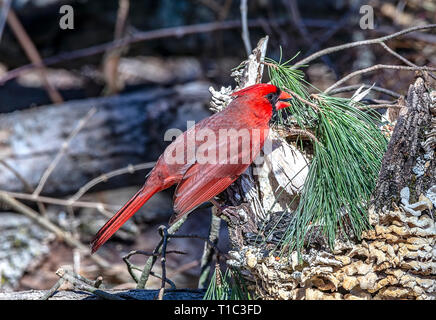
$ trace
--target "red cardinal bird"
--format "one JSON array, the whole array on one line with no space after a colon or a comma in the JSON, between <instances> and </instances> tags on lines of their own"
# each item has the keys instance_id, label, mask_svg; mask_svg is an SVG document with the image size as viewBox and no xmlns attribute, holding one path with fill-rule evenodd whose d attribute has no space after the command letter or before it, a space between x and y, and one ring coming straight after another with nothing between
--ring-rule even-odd
<instances>
[{"instance_id":1,"label":"red cardinal bird","mask_svg":"<svg viewBox=\"0 0 436 320\"><path fill-rule=\"evenodd\" d=\"M290 95L271 84L257 84L232 93L234 99L225 109L203 120L180 135L167 147L148 176L144 185L98 232L91 244L93 253L102 245L135 213L156 193L176 184L177 186L174 196L174 208L175 214L170 221L170 225L203 203L210 200L231 185L247 168L254 160L262 148L268 133L270 121L274 111L290 106L289 101Z\"/></svg>"}]
</instances>

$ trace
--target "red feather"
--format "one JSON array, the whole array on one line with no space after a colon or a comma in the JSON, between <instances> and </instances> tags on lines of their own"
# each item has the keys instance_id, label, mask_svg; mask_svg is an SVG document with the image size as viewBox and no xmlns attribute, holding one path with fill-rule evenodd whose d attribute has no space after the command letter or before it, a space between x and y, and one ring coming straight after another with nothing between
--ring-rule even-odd
<instances>
[{"instance_id":1,"label":"red feather","mask_svg":"<svg viewBox=\"0 0 436 320\"><path fill-rule=\"evenodd\" d=\"M289 95L280 91L277 87L269 84L257 84L238 91L232 94L235 98L225 109L203 120L176 138L166 149L154 167L141 190L134 196L100 229L92 243L92 252L94 252L103 244L144 204L156 193L177 183L177 187L174 197L174 206L175 214L171 220L172 224L203 203L211 199L223 191L235 181L248 167L254 160L262 148L268 132L269 124L273 111L273 105L280 99L290 99ZM207 141L191 141L192 134L196 134L205 128L217 136L216 142L211 144L204 150L206 155L216 155L215 162L200 163L197 159L192 158L188 151L188 142L193 142L196 148L200 148ZM218 138L222 129L233 130L247 130L249 143L243 144L243 138L237 140L237 150L235 159L230 157L231 152L228 147L235 142L235 136L220 140ZM182 163L167 163L175 151L183 150L184 158ZM220 162L218 156L223 147L227 152L224 163ZM259 134L255 135L253 130L258 130ZM284 106L284 102L280 102L280 106ZM237 160L235 164L229 161Z\"/></svg>"},{"instance_id":2,"label":"red feather","mask_svg":"<svg viewBox=\"0 0 436 320\"><path fill-rule=\"evenodd\" d=\"M155 188L153 189L151 188L146 190L142 189L135 194L105 225L101 228L94 239L91 244L92 248L91 252L93 253L98 250L100 246L106 242L131 216L138 211L140 207L148 201L159 189Z\"/></svg>"}]
</instances>

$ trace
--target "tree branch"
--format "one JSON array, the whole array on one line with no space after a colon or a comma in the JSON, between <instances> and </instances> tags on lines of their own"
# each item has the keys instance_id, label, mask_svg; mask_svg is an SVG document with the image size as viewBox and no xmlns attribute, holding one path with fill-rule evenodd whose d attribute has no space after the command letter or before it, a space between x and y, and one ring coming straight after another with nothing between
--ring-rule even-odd
<instances>
[{"instance_id":1,"label":"tree branch","mask_svg":"<svg viewBox=\"0 0 436 320\"><path fill-rule=\"evenodd\" d=\"M252 49L250 40L249 35L249 30L247 20L247 13L248 9L247 4L247 0L241 0L240 8L242 25L242 37L244 45L247 54L247 58L251 53Z\"/></svg>"},{"instance_id":2,"label":"tree branch","mask_svg":"<svg viewBox=\"0 0 436 320\"><path fill-rule=\"evenodd\" d=\"M407 70L412 71L436 71L436 68L430 67L412 67L408 66L392 65L388 65L379 64L366 68L358 70L349 74L332 85L323 92L327 94L332 90L350 79L355 76L367 73L381 69Z\"/></svg>"},{"instance_id":3,"label":"tree branch","mask_svg":"<svg viewBox=\"0 0 436 320\"><path fill-rule=\"evenodd\" d=\"M125 300L125 299L113 294L106 292L95 287L91 285L86 281L83 280L83 277L80 277L80 276L68 271L61 268L56 271L56 274L60 277L71 283L73 285L79 289L92 293L106 300Z\"/></svg>"},{"instance_id":4,"label":"tree branch","mask_svg":"<svg viewBox=\"0 0 436 320\"><path fill-rule=\"evenodd\" d=\"M148 163L143 163L135 165L129 165L126 167L109 172L101 175L93 179L87 183L76 192L73 196L69 198L69 201L75 202L79 199L90 189L96 185L100 183L105 182L111 178L127 173L132 174L138 171L153 168L156 162L146 162Z\"/></svg>"},{"instance_id":5,"label":"tree branch","mask_svg":"<svg viewBox=\"0 0 436 320\"><path fill-rule=\"evenodd\" d=\"M393 97L397 99L401 97L402 97L402 95L398 93L388 89L376 86L373 86L365 84L358 84L354 85L346 86L340 88L332 89L328 94L333 95L346 92L354 91L358 89L363 86L363 88L367 89L370 88L374 91L376 91Z\"/></svg>"},{"instance_id":6,"label":"tree branch","mask_svg":"<svg viewBox=\"0 0 436 320\"><path fill-rule=\"evenodd\" d=\"M151 270L153 266L156 261L156 255L154 254L159 254L163 251L162 250L163 241L161 240L153 252L153 256L149 257L144 267L137 285L137 289L144 289L149 277ZM179 228L181 227L188 217L188 215L184 215L181 219L176 222L167 230L168 236L178 231Z\"/></svg>"},{"instance_id":7,"label":"tree branch","mask_svg":"<svg viewBox=\"0 0 436 320\"><path fill-rule=\"evenodd\" d=\"M24 50L27 56L32 62L39 70L41 76L45 87L49 96L53 103L58 104L63 102L63 98L56 88L49 82L46 71L45 66L39 53L37 49L28 35L26 31L13 10L10 8L8 13L7 20L10 27Z\"/></svg>"},{"instance_id":8,"label":"tree branch","mask_svg":"<svg viewBox=\"0 0 436 320\"><path fill-rule=\"evenodd\" d=\"M0 0L1 7L0 18L0 40L1 40L3 33L4 29L7 19L11 4L12 0Z\"/></svg>"},{"instance_id":9,"label":"tree branch","mask_svg":"<svg viewBox=\"0 0 436 320\"><path fill-rule=\"evenodd\" d=\"M328 54L355 47L365 45L378 44L394 38L399 37L406 34L420 30L434 29L436 28L436 24L429 24L431 25L418 26L406 29L392 34L377 38L373 39L366 40L353 42L341 45L330 47L319 51L299 61L294 64L295 67L308 64L310 62L320 57Z\"/></svg>"}]
</instances>

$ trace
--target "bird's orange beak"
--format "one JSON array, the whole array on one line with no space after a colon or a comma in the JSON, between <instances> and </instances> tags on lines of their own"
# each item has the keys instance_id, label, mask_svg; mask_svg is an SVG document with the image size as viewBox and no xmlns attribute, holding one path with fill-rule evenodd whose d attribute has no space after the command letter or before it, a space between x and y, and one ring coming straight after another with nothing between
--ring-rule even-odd
<instances>
[{"instance_id":1,"label":"bird's orange beak","mask_svg":"<svg viewBox=\"0 0 436 320\"><path fill-rule=\"evenodd\" d=\"M276 110L279 110L291 106L290 101L292 98L292 96L286 92L284 91L282 91L276 104L275 103Z\"/></svg>"}]
</instances>

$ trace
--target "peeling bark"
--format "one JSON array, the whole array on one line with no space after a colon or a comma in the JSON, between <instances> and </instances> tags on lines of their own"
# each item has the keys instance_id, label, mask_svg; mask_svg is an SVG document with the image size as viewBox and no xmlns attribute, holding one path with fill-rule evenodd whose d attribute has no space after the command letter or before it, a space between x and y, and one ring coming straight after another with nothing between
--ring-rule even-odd
<instances>
[{"instance_id":1,"label":"peeling bark","mask_svg":"<svg viewBox=\"0 0 436 320\"><path fill-rule=\"evenodd\" d=\"M410 202L416 202L420 201L420 195L425 195L430 188L436 184L436 159L434 152L436 145L436 122L435 91L431 95L423 78L418 77L414 84L410 86L407 97L407 107L402 109L389 144L388 149L384 157L375 193L375 204L378 209L392 209L392 203L398 203L401 199L400 191L407 187L410 191Z\"/></svg>"}]
</instances>

